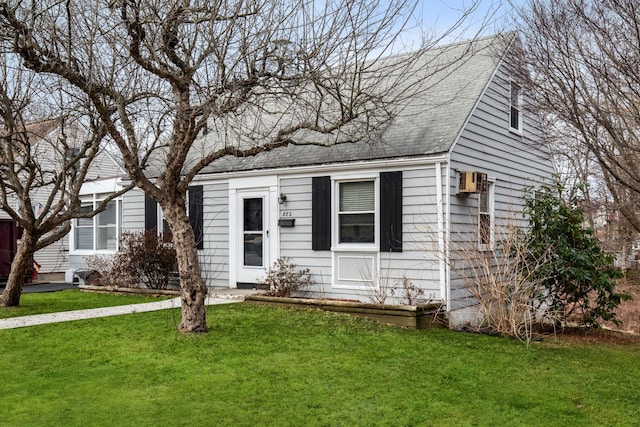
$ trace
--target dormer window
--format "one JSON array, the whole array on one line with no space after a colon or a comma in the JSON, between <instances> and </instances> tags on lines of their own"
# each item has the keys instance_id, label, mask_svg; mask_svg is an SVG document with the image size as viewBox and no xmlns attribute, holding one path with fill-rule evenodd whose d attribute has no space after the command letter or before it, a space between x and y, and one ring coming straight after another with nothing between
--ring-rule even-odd
<instances>
[{"instance_id":1,"label":"dormer window","mask_svg":"<svg viewBox=\"0 0 640 427\"><path fill-rule=\"evenodd\" d=\"M517 84L512 82L510 86L510 130L517 133L522 133L522 88Z\"/></svg>"}]
</instances>

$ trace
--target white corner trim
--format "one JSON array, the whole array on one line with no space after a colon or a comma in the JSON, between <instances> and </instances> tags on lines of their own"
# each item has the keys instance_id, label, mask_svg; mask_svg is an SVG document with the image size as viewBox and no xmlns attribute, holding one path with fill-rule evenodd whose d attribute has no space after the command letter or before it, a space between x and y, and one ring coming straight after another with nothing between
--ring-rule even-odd
<instances>
[{"instance_id":1,"label":"white corner trim","mask_svg":"<svg viewBox=\"0 0 640 427\"><path fill-rule=\"evenodd\" d=\"M445 227L444 205L442 186L442 164L438 161L435 166L436 190L437 231L439 267L439 281L441 297L448 302L447 287L447 282L446 278L447 270L446 266L447 260L447 247ZM447 184L447 194L449 191ZM449 169L447 166L447 172Z\"/></svg>"},{"instance_id":2,"label":"white corner trim","mask_svg":"<svg viewBox=\"0 0 640 427\"><path fill-rule=\"evenodd\" d=\"M237 190L235 189L229 188L228 197L229 216L228 223L228 237L229 241L228 266L229 288L237 288L237 281L238 245L239 243L236 234L236 230L238 229L237 208Z\"/></svg>"}]
</instances>

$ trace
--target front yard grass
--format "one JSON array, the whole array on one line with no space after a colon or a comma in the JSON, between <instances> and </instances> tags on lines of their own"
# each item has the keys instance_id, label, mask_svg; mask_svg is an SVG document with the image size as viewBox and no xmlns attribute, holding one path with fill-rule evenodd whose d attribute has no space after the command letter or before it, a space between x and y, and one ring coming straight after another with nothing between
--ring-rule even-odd
<instances>
[{"instance_id":1,"label":"front yard grass","mask_svg":"<svg viewBox=\"0 0 640 427\"><path fill-rule=\"evenodd\" d=\"M209 334L184 336L175 331L180 318L179 309L0 331L0 426L165 426L198 425L235 426L338 426L520 425L543 426L637 425L640 415L640 344L584 344L550 340L527 347L511 339L452 332L444 329L405 331L357 318L316 311L301 311L237 304L208 307Z\"/></svg>"},{"instance_id":2,"label":"front yard grass","mask_svg":"<svg viewBox=\"0 0 640 427\"><path fill-rule=\"evenodd\" d=\"M142 303L158 301L168 298L166 297L154 297L135 295L119 295L81 292L75 289L64 290L64 291L45 293L30 293L22 294L20 300L20 305L17 307L0 307L0 319L14 317L58 312L103 307Z\"/></svg>"}]
</instances>

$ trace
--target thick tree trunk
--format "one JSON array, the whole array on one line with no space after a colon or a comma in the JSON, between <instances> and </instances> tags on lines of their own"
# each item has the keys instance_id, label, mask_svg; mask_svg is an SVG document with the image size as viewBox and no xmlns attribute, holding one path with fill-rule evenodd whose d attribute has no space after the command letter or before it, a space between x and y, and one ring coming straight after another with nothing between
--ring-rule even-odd
<instances>
[{"instance_id":1,"label":"thick tree trunk","mask_svg":"<svg viewBox=\"0 0 640 427\"><path fill-rule=\"evenodd\" d=\"M20 299L25 278L32 269L33 265L33 257L35 250L35 246L38 239L25 232L22 237L22 241L12 262L9 276L4 290L0 299L0 306L19 306Z\"/></svg>"},{"instance_id":2,"label":"thick tree trunk","mask_svg":"<svg viewBox=\"0 0 640 427\"><path fill-rule=\"evenodd\" d=\"M205 301L207 289L201 274L194 234L186 211L185 206L163 206L163 212L173 234L173 241L175 245L180 278L182 317L179 330L183 332L207 332Z\"/></svg>"}]
</instances>

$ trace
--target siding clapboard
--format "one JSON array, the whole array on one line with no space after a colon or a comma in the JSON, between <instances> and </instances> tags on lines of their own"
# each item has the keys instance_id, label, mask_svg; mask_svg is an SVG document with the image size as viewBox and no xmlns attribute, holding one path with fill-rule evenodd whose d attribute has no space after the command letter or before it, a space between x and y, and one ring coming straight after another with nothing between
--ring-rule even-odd
<instances>
[{"instance_id":1,"label":"siding clapboard","mask_svg":"<svg viewBox=\"0 0 640 427\"><path fill-rule=\"evenodd\" d=\"M432 164L419 168L403 171L402 191L403 195L403 252L380 253L379 273L381 282L393 287L401 287L401 282L404 276L415 286L422 289L424 298L440 299L439 262L440 257L437 251L437 221L435 168ZM280 179L280 191L287 195L286 205L280 208L290 213L295 220L295 228L280 228L280 255L288 258L301 269L308 268L318 284L312 293L316 296L355 299L371 301L370 290L337 288L332 286L332 271L333 253L329 251L311 251L311 187L312 177L307 176L288 176ZM380 170L372 170L375 175Z\"/></svg>"},{"instance_id":2,"label":"siding clapboard","mask_svg":"<svg viewBox=\"0 0 640 427\"><path fill-rule=\"evenodd\" d=\"M500 67L484 93L450 155L452 171L449 182L451 195L450 208L450 245L453 250L467 247L477 241L477 194L463 195L456 195L457 183L457 171L480 171L495 179L494 219L496 233L500 234L500 227L510 223L524 224L521 212L523 204L522 196L525 188L550 182L554 171L549 154L540 143L541 131L534 115L523 109L522 135L511 132L509 127L510 66L507 60ZM471 306L476 304L466 284L455 271L451 271L450 284L450 309L455 310Z\"/></svg>"},{"instance_id":3,"label":"siding clapboard","mask_svg":"<svg viewBox=\"0 0 640 427\"><path fill-rule=\"evenodd\" d=\"M227 181L218 181L211 183L203 184L203 212L204 246L203 250L198 250L199 258L203 274L208 286L225 288L229 287L229 189Z\"/></svg>"}]
</instances>

